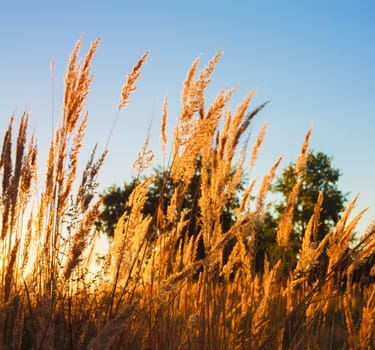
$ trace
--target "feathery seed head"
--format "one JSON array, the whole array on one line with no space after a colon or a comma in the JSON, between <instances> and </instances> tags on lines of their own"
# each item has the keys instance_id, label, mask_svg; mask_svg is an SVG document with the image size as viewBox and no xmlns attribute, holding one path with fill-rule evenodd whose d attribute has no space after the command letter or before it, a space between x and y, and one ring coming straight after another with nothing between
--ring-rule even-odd
<instances>
[{"instance_id":1,"label":"feathery seed head","mask_svg":"<svg viewBox=\"0 0 375 350\"><path fill-rule=\"evenodd\" d=\"M133 93L136 89L136 88L135 84L138 79L140 75L140 70L144 63L145 63L149 53L150 52L146 51L139 61L136 63L131 72L127 75L125 83L122 88L120 101L118 105L118 109L125 109L128 104L129 98L132 92Z\"/></svg>"}]
</instances>

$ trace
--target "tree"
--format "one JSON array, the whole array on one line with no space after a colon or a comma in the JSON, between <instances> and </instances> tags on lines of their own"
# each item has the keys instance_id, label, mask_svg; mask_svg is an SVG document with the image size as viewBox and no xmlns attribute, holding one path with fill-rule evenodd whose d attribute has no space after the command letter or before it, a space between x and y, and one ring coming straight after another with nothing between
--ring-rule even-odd
<instances>
[{"instance_id":1,"label":"tree","mask_svg":"<svg viewBox=\"0 0 375 350\"><path fill-rule=\"evenodd\" d=\"M128 199L132 192L142 179L133 179L128 183L125 182L122 188L114 185L105 190L101 195L102 201L102 209L98 217L96 224L96 228L100 231L105 233L109 238L113 238L116 225L121 216L126 212L130 213L131 209L127 204ZM160 168L156 168L153 180L148 188L146 196L146 201L142 210L143 214L153 218L149 229L148 240L152 241L158 231L157 224L157 214L159 205L165 209L170 203L174 190L178 184L174 183L168 172ZM186 191L183 195L179 212L184 213L187 208L186 219L188 223L181 233L176 247L176 251L180 244L184 246L186 234L189 237L198 237L201 227L201 214L198 202L201 195L200 188L200 168L201 164L200 159L198 159L196 171L188 186ZM224 233L234 224L233 211L239 204L239 199L236 197L228 199L223 211L221 219L221 225ZM198 241L196 256L197 260L204 258L206 256L202 235ZM225 247L223 255L225 260L229 254L233 243L231 240ZM242 190L242 184L238 190Z\"/></svg>"},{"instance_id":2,"label":"tree","mask_svg":"<svg viewBox=\"0 0 375 350\"><path fill-rule=\"evenodd\" d=\"M108 188L100 195L102 200L102 209L95 224L97 229L101 232L105 233L109 237L113 237L116 224L121 216L125 211L130 209L126 207L127 200L138 182L138 181L134 179L128 183L124 183L123 187L113 185Z\"/></svg>"},{"instance_id":3,"label":"tree","mask_svg":"<svg viewBox=\"0 0 375 350\"><path fill-rule=\"evenodd\" d=\"M122 188L114 185L105 190L101 195L103 203L101 212L96 223L97 229L107 234L108 237L113 237L116 224L125 211L131 210L126 204L129 196L141 179L133 179L128 183L125 182ZM169 205L174 190L177 185L173 181L168 172L160 168L155 168L153 180L150 185L146 197L146 201L142 211L144 215L148 215L153 217L155 223L157 209L160 204L165 208ZM197 235L200 229L200 211L198 203L200 196L200 159L198 159L196 171L183 197L180 210L189 209L188 218L188 224L186 228L182 233L182 239L187 233L189 236ZM229 198L223 211L221 223L224 233L228 230L234 222L233 215L233 209L239 206L239 201L238 197ZM238 191L243 191L241 185ZM202 251L199 255L205 255Z\"/></svg>"},{"instance_id":4,"label":"tree","mask_svg":"<svg viewBox=\"0 0 375 350\"><path fill-rule=\"evenodd\" d=\"M323 238L338 221L343 210L346 199L346 194L343 194L338 188L338 182L340 175L340 171L332 166L332 158L321 152L315 153L310 151L307 158L305 170L302 176L302 182L296 204L294 210L294 224L293 233L298 239L302 238L309 220L312 216L319 192L323 193L323 202L320 217L320 223L317 235L317 241L321 241ZM274 192L279 194L283 197L283 201L275 208L279 215L284 212L286 200L294 185L296 183L297 175L295 171L295 164L291 163L283 172L276 182L274 188Z\"/></svg>"},{"instance_id":5,"label":"tree","mask_svg":"<svg viewBox=\"0 0 375 350\"><path fill-rule=\"evenodd\" d=\"M255 263L255 269L262 272L264 259L267 255L268 260L273 264L281 259L285 268L289 270L295 266L302 239L308 223L314 211L314 207L320 192L323 194L323 201L320 214L320 222L315 240L316 242L320 242L325 236L335 225L338 221L343 210L347 195L340 191L338 187L338 182L340 175L340 171L332 166L332 158L321 152L315 153L311 150L308 155L299 192L294 206L293 223L293 227L290 238L290 243L287 248L279 247L276 242L276 238L278 222L285 210L288 196L292 190L297 180L297 176L295 168L295 163L291 163L282 173L277 179L272 191L275 195L281 198L280 202L272 205L270 209L266 214L262 225L259 230L256 245L257 245Z\"/></svg>"}]
</instances>

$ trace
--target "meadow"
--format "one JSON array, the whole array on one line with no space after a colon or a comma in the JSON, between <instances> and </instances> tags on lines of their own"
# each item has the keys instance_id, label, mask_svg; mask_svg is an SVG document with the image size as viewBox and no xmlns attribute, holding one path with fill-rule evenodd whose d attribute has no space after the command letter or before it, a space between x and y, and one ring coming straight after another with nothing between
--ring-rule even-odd
<instances>
[{"instance_id":1,"label":"meadow","mask_svg":"<svg viewBox=\"0 0 375 350\"><path fill-rule=\"evenodd\" d=\"M83 60L79 59L81 43L79 39L68 61L61 119L51 139L45 171L39 169L37 145L34 136L28 136L29 115L26 111L20 118L12 117L4 133L0 163L1 192L0 243L0 349L323 349L371 349L375 340L375 285L353 281L353 274L375 251L375 224L370 225L353 243L351 238L363 213L353 215L356 197L350 202L336 226L320 241L315 240L324 193L320 195L303 237L297 265L289 272L282 268L282 261L272 265L266 260L261 274L253 266L259 230L267 208L267 196L281 160L277 159L263 178L243 180L258 158L267 127L262 128L248 151L244 145L252 120L264 105L249 110L254 91L250 92L232 112L228 106L235 89L222 89L210 104L205 100L205 92L221 54L220 50L201 70L199 59L194 61L183 83L180 112L172 139L167 140L168 102L166 98L161 115L161 149L166 154L168 141L171 145L165 172L175 185L170 200L164 201L165 186L160 186L160 201L154 215L147 215L142 211L153 176L145 175L152 164L154 152L149 149L147 137L134 166L140 180L128 199L129 210L118 221L110 248L98 269L93 269L95 243L99 235L94 225L101 209L101 200L97 192L97 177L109 148L98 155L95 148L82 173L78 173L79 157L87 126L88 115L85 111L85 103L92 81L91 62L100 40L94 42ZM293 206L301 184L298 180L289 195L285 212L275 232L280 250L288 249L293 222ZM195 214L184 206L185 195L196 173L198 160L200 165L200 179L197 191L199 219L194 231L187 229ZM119 112L127 106L147 56L146 52L127 76L117 108ZM222 226L223 213L228 202L232 200L242 185L244 189L238 205L231 213L233 224L227 228ZM308 129L296 162L296 173L303 174L311 133ZM316 269L323 253L327 258L326 269ZM196 254L200 244L205 254Z\"/></svg>"}]
</instances>

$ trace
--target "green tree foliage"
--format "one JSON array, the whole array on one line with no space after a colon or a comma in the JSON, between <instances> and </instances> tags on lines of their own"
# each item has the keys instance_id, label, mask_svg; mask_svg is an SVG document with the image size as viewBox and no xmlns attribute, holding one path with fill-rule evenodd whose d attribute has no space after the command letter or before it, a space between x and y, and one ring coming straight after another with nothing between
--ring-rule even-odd
<instances>
[{"instance_id":1,"label":"green tree foliage","mask_svg":"<svg viewBox=\"0 0 375 350\"><path fill-rule=\"evenodd\" d=\"M128 201L129 196L142 179L133 179L128 183L124 183L123 187L111 186L101 194L103 206L97 221L96 226L99 231L103 232L111 239L114 235L114 231L119 218L126 212L130 212L130 207ZM158 167L155 171L153 180L150 185L146 197L146 201L142 211L144 215L152 216L153 220L149 230L149 240L151 241L158 233L157 213L159 206L165 209L170 203L174 190L178 184L174 183L168 172ZM200 188L200 159L198 159L196 172L189 184L180 204L179 213L186 212L187 226L182 230L179 244L184 244L186 235L198 237L201 227L201 215L198 203L201 195ZM221 219L221 223L224 233L234 224L233 210L240 205L238 197L229 198L224 208ZM202 236L198 242L196 258L201 259L205 257L205 251ZM226 259L230 252L234 242L230 241L224 249L223 257ZM238 191L244 190L241 185Z\"/></svg>"},{"instance_id":2,"label":"green tree foliage","mask_svg":"<svg viewBox=\"0 0 375 350\"><path fill-rule=\"evenodd\" d=\"M101 232L105 233L109 237L113 237L116 224L123 213L127 210L126 203L128 198L138 182L138 181L134 179L128 183L124 183L123 187L113 185L105 190L101 195L102 203L102 209L95 224L97 229Z\"/></svg>"},{"instance_id":3,"label":"green tree foliage","mask_svg":"<svg viewBox=\"0 0 375 350\"><path fill-rule=\"evenodd\" d=\"M339 170L332 166L332 158L321 152L315 153L310 150L306 163L299 194L295 204L293 222L294 223L289 246L285 248L277 245L276 240L279 219L284 212L288 196L296 182L295 164L291 163L276 180L272 191L280 200L271 205L265 215L262 225L259 227L255 244L254 270L258 272L262 272L265 257L274 265L280 259L286 271L293 268L296 264L302 238L309 220L312 216L319 192L322 192L324 197L320 217L320 224L315 239L318 243L332 228L337 223L344 208L346 197L338 188ZM112 186L102 193L103 206L96 225L99 230L113 238L115 226L118 220L123 213L130 210L126 203L131 193L140 180L134 179L122 187ZM153 224L151 230L157 231L156 216L158 206L165 208L169 205L173 192L176 186L166 171L159 168L155 170L154 178L148 190L146 202L143 209L143 214L153 216ZM200 213L198 202L200 195L200 162L198 161L196 173L183 196L182 209L189 209L186 219L190 222L182 233L182 240L187 233L189 236L198 234L200 230ZM239 204L238 196L228 200L222 215L222 222L223 232L227 231L234 222L233 211ZM204 257L204 251L202 241L198 248L198 257ZM229 255L231 248L231 243L226 248L224 254ZM238 195L242 189L242 188L238 188Z\"/></svg>"},{"instance_id":4,"label":"green tree foliage","mask_svg":"<svg viewBox=\"0 0 375 350\"><path fill-rule=\"evenodd\" d=\"M128 183L124 183L123 187L113 185L104 191L101 195L103 203L101 212L96 223L97 229L105 233L109 237L113 237L116 224L123 213L131 209L127 206L127 201L131 193L140 181L140 179L133 179ZM148 188L147 197L143 210L143 214L152 216L155 224L157 209L159 205L165 208L169 205L174 190L177 185L172 180L167 171L157 167L155 171L153 180ZM196 172L183 196L180 210L189 209L187 219L189 223L182 234L196 235L200 229L200 212L198 202L200 195L200 162L198 158L197 168ZM222 215L222 220L221 224L225 233L233 223L233 211L239 204L238 197L228 199ZM152 224L150 228L156 228ZM242 190L242 187L237 190Z\"/></svg>"},{"instance_id":5,"label":"green tree foliage","mask_svg":"<svg viewBox=\"0 0 375 350\"><path fill-rule=\"evenodd\" d=\"M317 241L320 241L338 221L343 210L346 199L346 195L341 192L338 187L338 183L340 175L340 171L332 166L332 158L321 152L315 153L310 151L307 158L306 167L302 179L302 183L294 210L294 226L293 230L294 236L300 239L305 231L309 220L312 216L319 192L323 193L323 200L322 209L320 215L320 223L317 235ZM296 182L297 176L295 169L295 164L291 163L283 172L282 175L278 178L274 187L274 192L279 194L283 197L283 201L275 208L279 215L284 212L286 200Z\"/></svg>"},{"instance_id":6,"label":"green tree foliage","mask_svg":"<svg viewBox=\"0 0 375 350\"><path fill-rule=\"evenodd\" d=\"M332 158L321 152L314 153L310 151L307 158L306 166L302 175L302 181L298 196L294 206L293 223L293 227L289 246L285 248L277 246L276 237L278 222L285 210L288 196L297 180L297 176L295 168L295 163L291 163L276 180L275 184L272 191L280 199L278 203L272 205L266 215L262 226L260 227L256 244L256 250L255 269L258 271L263 269L263 261L266 256L272 265L281 259L285 269L289 270L295 266L303 235L306 229L308 223L314 211L314 207L320 192L323 194L323 201L320 216L320 221L316 236L314 240L319 243L324 237L335 225L339 219L344 207L346 199L346 194L339 190L338 183L340 175L340 171L332 166Z\"/></svg>"}]
</instances>

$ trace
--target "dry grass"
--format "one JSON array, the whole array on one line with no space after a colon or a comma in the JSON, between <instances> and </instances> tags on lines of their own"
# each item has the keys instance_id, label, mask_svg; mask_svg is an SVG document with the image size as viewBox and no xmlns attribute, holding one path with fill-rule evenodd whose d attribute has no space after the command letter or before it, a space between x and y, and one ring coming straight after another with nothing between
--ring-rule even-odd
<instances>
[{"instance_id":1,"label":"dry grass","mask_svg":"<svg viewBox=\"0 0 375 350\"><path fill-rule=\"evenodd\" d=\"M248 158L242 144L253 118L265 105L247 113L254 92L250 92L233 113L227 107L234 90L221 90L212 104L206 106L204 94L222 52L217 53L204 69L198 73L199 60L194 61L183 86L181 111L175 131L169 165L165 169L175 185L173 196L167 205L161 200L153 218L142 213L151 178L147 178L136 187L129 199L130 212L120 218L115 231L114 242L100 271L93 275L89 269L96 235L93 224L99 212L100 202L95 199L96 177L105 157L106 151L96 160L94 151L84 171L76 193L73 186L77 181L78 158L85 132L88 116L83 109L92 79L89 67L100 40L94 42L82 64L78 61L81 39L74 48L67 69L62 117L51 141L43 189L39 196L37 190L37 150L34 137L27 138L28 113L22 115L14 148L13 141L14 117L4 135L0 163L1 178L0 287L0 349L287 349L346 348L370 349L375 339L374 321L375 307L373 285L368 287L350 283L354 268L364 262L375 250L374 224L351 249L350 238L362 213L350 219L355 203L354 199L333 231L320 243L315 240L323 194L319 196L314 212L305 233L296 269L286 274L279 263L272 266L266 261L263 273L255 273L254 264L257 229L264 219L266 196L281 160L277 160L261 183L258 193L253 193L255 181L249 181L239 206L233 213L234 224L225 232L220 219L227 202L236 195L246 170L254 166L266 130L262 129ZM189 235L185 233L193 214L182 207L184 195L195 173L198 159L201 165L198 202L200 216L196 231ZM281 249L288 249L293 218L293 205L300 186L298 181L288 199L288 204L275 234ZM119 110L126 107L148 53L132 69L122 90ZM149 166L153 156L147 141L136 162L138 176ZM310 133L309 129L296 164L298 172L303 172ZM166 147L167 101L164 102L162 117L161 142L165 153ZM328 256L327 270L317 274L314 268L324 251ZM198 243L203 241L204 257L197 258ZM230 241L232 248L225 260L222 253Z\"/></svg>"}]
</instances>

